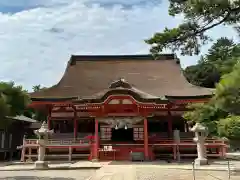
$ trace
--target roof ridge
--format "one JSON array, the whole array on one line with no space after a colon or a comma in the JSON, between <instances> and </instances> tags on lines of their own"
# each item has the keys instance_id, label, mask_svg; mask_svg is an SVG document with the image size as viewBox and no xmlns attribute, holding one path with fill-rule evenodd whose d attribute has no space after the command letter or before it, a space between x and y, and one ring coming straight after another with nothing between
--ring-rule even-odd
<instances>
[{"instance_id":1,"label":"roof ridge","mask_svg":"<svg viewBox=\"0 0 240 180\"><path fill-rule=\"evenodd\" d=\"M176 54L171 53L167 54L160 54L155 58L153 55L149 54L140 54L118 55L71 55L69 62L70 65L75 65L77 61L112 61L121 60L125 61L140 60L175 60L177 64L178 62L179 64L179 60Z\"/></svg>"}]
</instances>

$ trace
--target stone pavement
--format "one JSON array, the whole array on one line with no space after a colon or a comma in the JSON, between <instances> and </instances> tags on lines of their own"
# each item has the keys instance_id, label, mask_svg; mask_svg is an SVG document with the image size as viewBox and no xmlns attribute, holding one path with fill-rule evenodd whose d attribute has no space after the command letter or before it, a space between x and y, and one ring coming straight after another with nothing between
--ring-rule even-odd
<instances>
[{"instance_id":1,"label":"stone pavement","mask_svg":"<svg viewBox=\"0 0 240 180\"><path fill-rule=\"evenodd\" d=\"M49 163L49 169L47 170L54 170L61 169L65 170L76 169L96 169L100 168L105 164L103 163L96 162L84 161L79 161L75 163ZM7 165L6 166L6 162L4 166L4 164L0 166L0 171L19 171L30 170L34 170L34 163L25 163L27 164L21 163L14 163Z\"/></svg>"},{"instance_id":2,"label":"stone pavement","mask_svg":"<svg viewBox=\"0 0 240 180\"><path fill-rule=\"evenodd\" d=\"M240 160L240 152L228 152L230 153L226 153L226 157L230 159L239 160Z\"/></svg>"},{"instance_id":3,"label":"stone pavement","mask_svg":"<svg viewBox=\"0 0 240 180\"><path fill-rule=\"evenodd\" d=\"M187 170L191 170L193 169L192 162L188 162L176 163L175 162L167 163L166 161L162 161L144 162L132 162L128 161L124 162L120 161L119 162L115 161L117 162L110 162L107 164L112 165L132 165L144 167L150 167L168 169L174 169ZM217 161L211 161L210 160L209 165L199 166L195 166L195 169L200 170L222 171L224 170L227 171L228 169L228 164L226 160L219 161L219 160ZM230 163L230 169L236 171L240 171L240 161L229 161Z\"/></svg>"},{"instance_id":4,"label":"stone pavement","mask_svg":"<svg viewBox=\"0 0 240 180\"><path fill-rule=\"evenodd\" d=\"M107 165L109 166L104 166L100 169L96 171L96 173L88 180L135 180L136 178L136 173L135 166L133 165Z\"/></svg>"},{"instance_id":5,"label":"stone pavement","mask_svg":"<svg viewBox=\"0 0 240 180\"><path fill-rule=\"evenodd\" d=\"M193 176L192 165L189 163L177 164L172 163L170 164L162 162L148 162L141 163L124 162L126 163L120 162L113 162L106 166L104 166L96 172L89 180L158 180L162 179L167 180L192 180ZM212 162L212 164L208 166L196 167L195 170L195 180L228 180L228 170L226 161L218 161L216 162ZM240 180L240 172L233 172L235 166L240 167L240 162L230 162L231 174L231 180Z\"/></svg>"},{"instance_id":6,"label":"stone pavement","mask_svg":"<svg viewBox=\"0 0 240 180\"><path fill-rule=\"evenodd\" d=\"M185 170L165 169L162 168L162 169L151 167L136 167L136 176L135 180L193 180L193 172L190 170ZM228 175L227 171L195 171L195 180L228 180ZM238 175L231 175L231 180L239 180L240 178L240 176Z\"/></svg>"},{"instance_id":7,"label":"stone pavement","mask_svg":"<svg viewBox=\"0 0 240 180\"><path fill-rule=\"evenodd\" d=\"M193 174L191 162L187 163L178 164L176 163L167 163L163 161L147 162L116 162L94 163L94 165L101 165L102 168L97 170L89 168L81 169L72 169L69 167L81 167L85 164L86 167L91 167L93 163L86 161L80 161L75 163L55 164L49 166L55 167L59 166L61 167L65 166L69 168L66 170L53 170L55 169L39 171L35 170L27 171L25 166L32 166L30 165L15 165L19 168L22 166L21 171L16 171L17 168L13 168L14 165L6 167L5 165L5 172L3 168L0 173L0 180L6 180L4 179L15 180L81 180L147 180L158 180L162 179L167 180L193 180ZM195 174L195 180L228 180L227 161L216 161L211 163L211 165L199 167L196 167ZM231 180L240 180L240 172L232 172L240 167L240 161L230 161L231 173Z\"/></svg>"},{"instance_id":8,"label":"stone pavement","mask_svg":"<svg viewBox=\"0 0 240 180\"><path fill-rule=\"evenodd\" d=\"M95 172L95 170L65 170L37 171L34 170L30 171L2 171L0 174L0 180L193 180L193 175L192 171L188 170L180 170L160 168L153 167L149 166L147 167L143 167L136 165L108 165L110 166L105 166ZM195 180L228 180L228 175L226 171L195 171ZM239 180L240 176L235 174L231 176L231 180Z\"/></svg>"},{"instance_id":9,"label":"stone pavement","mask_svg":"<svg viewBox=\"0 0 240 180\"><path fill-rule=\"evenodd\" d=\"M37 171L33 170L31 171L27 171L23 170L25 171L1 171L0 174L0 180L83 180L87 179L95 173L95 170L61 170L41 171Z\"/></svg>"},{"instance_id":10,"label":"stone pavement","mask_svg":"<svg viewBox=\"0 0 240 180\"><path fill-rule=\"evenodd\" d=\"M101 162L79 161L78 162L72 163L50 163L49 166L49 170L55 170L60 169L64 170L64 169L68 170L72 169L99 169L99 168L111 165L119 165L131 167L131 165L145 167L149 167L168 169L169 169L192 170L192 166L191 162L186 162L178 164L179 163L168 163L165 161L142 162L118 161L115 161ZM201 167L197 166L194 168L200 170L223 171L227 171L228 168L227 161L213 161L209 163L211 164L210 165L200 166ZM25 164L21 163L13 163L13 164L0 166L0 171L8 171L27 170L34 170L34 164L29 163ZM240 171L240 161L229 161L230 163L230 169L236 171Z\"/></svg>"}]
</instances>

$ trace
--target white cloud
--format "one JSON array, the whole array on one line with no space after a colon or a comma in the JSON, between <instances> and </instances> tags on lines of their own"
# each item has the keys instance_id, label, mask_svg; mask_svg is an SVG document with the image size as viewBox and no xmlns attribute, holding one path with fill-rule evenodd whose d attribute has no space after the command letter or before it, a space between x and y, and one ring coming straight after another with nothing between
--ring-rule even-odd
<instances>
[{"instance_id":1,"label":"white cloud","mask_svg":"<svg viewBox=\"0 0 240 180\"><path fill-rule=\"evenodd\" d=\"M142 5L143 0L133 0L134 4L129 4L130 0L118 0L114 1L121 5L103 6L114 0L77 0L38 0L39 8L24 11L13 14L0 14L0 52L1 56L0 63L0 80L13 80L18 83L29 89L34 85L41 84L48 86L55 84L59 81L64 71L67 62L71 54L125 54L148 53L148 47L143 40L151 36L154 32L162 30L165 26L172 27L176 26L181 20L181 18L172 18L167 15L167 0L160 4L151 5L157 1L152 0L150 4ZM219 28L211 33L215 36L225 34L234 35L231 30ZM184 66L195 62L199 58L188 58L185 57L181 59ZM18 0L23 2L28 6L34 5L32 0ZM130 9L124 7L132 5Z\"/></svg>"}]
</instances>

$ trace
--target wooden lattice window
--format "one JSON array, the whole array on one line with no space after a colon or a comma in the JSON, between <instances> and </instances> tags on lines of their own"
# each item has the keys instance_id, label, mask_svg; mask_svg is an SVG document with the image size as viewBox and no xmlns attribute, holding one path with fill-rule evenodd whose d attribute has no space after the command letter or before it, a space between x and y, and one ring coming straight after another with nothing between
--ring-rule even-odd
<instances>
[{"instance_id":1,"label":"wooden lattice window","mask_svg":"<svg viewBox=\"0 0 240 180\"><path fill-rule=\"evenodd\" d=\"M144 131L143 127L135 127L134 129L133 127L134 135L134 140L143 140L144 138Z\"/></svg>"},{"instance_id":2,"label":"wooden lattice window","mask_svg":"<svg viewBox=\"0 0 240 180\"><path fill-rule=\"evenodd\" d=\"M100 133L101 140L111 140L112 132L111 131L111 127L102 127L101 126L100 131L101 135Z\"/></svg>"}]
</instances>

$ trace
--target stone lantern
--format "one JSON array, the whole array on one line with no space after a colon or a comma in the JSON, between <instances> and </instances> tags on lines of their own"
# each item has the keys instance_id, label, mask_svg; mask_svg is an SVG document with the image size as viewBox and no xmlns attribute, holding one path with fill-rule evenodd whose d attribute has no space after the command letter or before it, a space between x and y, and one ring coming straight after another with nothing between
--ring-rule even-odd
<instances>
[{"instance_id":1,"label":"stone lantern","mask_svg":"<svg viewBox=\"0 0 240 180\"><path fill-rule=\"evenodd\" d=\"M207 165L208 163L207 157L206 154L205 140L208 134L208 129L199 123L196 123L193 128L190 129L191 131L195 133L194 141L196 142L197 146L197 154L198 156L196 160L195 158L195 164L198 165Z\"/></svg>"},{"instance_id":2,"label":"stone lantern","mask_svg":"<svg viewBox=\"0 0 240 180\"><path fill-rule=\"evenodd\" d=\"M53 130L50 130L49 131L48 126L44 121L42 125L40 128L40 129L34 131L34 132L38 137L38 139L37 144L39 145L38 154L38 159L35 163L35 168L39 169L48 168L48 165L46 161L44 161L45 157L45 153L47 142L48 144L49 135L53 134Z\"/></svg>"}]
</instances>

